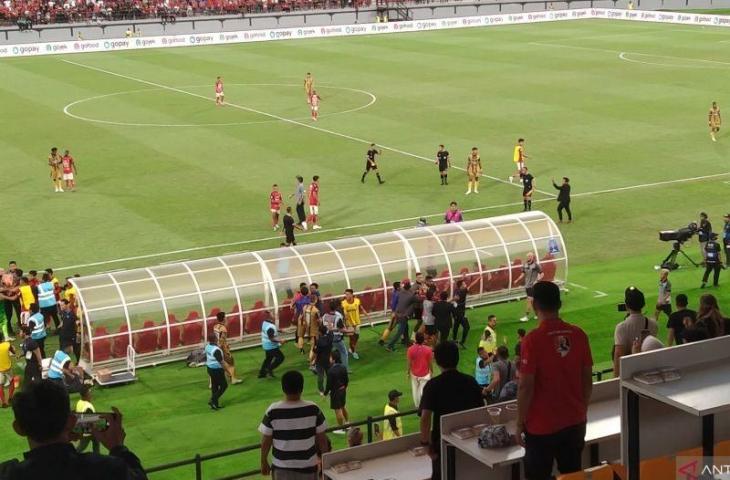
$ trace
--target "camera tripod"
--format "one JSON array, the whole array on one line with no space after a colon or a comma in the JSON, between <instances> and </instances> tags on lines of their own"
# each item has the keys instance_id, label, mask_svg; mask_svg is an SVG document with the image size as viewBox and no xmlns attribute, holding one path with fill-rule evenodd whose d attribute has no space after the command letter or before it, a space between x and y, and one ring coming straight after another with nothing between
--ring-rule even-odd
<instances>
[{"instance_id":1,"label":"camera tripod","mask_svg":"<svg viewBox=\"0 0 730 480\"><path fill-rule=\"evenodd\" d=\"M676 260L678 255L680 254L692 264L696 267L700 267L700 264L694 261L681 249L681 245L679 242L675 242L671 251L665 258L661 263L661 267L670 270L675 270L679 268L679 265Z\"/></svg>"}]
</instances>

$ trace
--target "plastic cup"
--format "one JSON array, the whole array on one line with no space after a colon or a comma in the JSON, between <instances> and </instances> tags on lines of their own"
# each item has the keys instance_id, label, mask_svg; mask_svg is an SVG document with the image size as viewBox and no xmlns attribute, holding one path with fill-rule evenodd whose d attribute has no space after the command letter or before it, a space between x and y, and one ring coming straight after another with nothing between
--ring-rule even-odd
<instances>
[{"instance_id":1,"label":"plastic cup","mask_svg":"<svg viewBox=\"0 0 730 480\"><path fill-rule=\"evenodd\" d=\"M502 409L498 407L490 407L486 409L489 416L489 418L492 424L499 424L501 415Z\"/></svg>"}]
</instances>

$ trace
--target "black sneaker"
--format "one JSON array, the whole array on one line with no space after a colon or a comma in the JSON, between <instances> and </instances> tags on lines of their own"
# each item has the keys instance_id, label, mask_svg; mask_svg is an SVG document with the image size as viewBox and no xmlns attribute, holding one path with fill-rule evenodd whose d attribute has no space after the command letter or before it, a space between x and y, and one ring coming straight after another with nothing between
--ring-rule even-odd
<instances>
[{"instance_id":1,"label":"black sneaker","mask_svg":"<svg viewBox=\"0 0 730 480\"><path fill-rule=\"evenodd\" d=\"M217 409L220 407L218 407L211 402L208 402L208 404L213 411L219 410Z\"/></svg>"},{"instance_id":2,"label":"black sneaker","mask_svg":"<svg viewBox=\"0 0 730 480\"><path fill-rule=\"evenodd\" d=\"M379 341L378 339L378 344L379 346L383 346L385 345L385 341L381 339Z\"/></svg>"},{"instance_id":3,"label":"black sneaker","mask_svg":"<svg viewBox=\"0 0 730 480\"><path fill-rule=\"evenodd\" d=\"M267 376L268 374L268 377L272 378L276 378L276 377L272 370L268 371Z\"/></svg>"}]
</instances>

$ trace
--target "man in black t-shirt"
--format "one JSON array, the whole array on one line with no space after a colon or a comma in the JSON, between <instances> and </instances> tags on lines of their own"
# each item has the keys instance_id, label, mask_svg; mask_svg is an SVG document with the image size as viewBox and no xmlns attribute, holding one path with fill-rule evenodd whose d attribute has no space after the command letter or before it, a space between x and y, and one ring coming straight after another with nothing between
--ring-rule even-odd
<instances>
[{"instance_id":1,"label":"man in black t-shirt","mask_svg":"<svg viewBox=\"0 0 730 480\"><path fill-rule=\"evenodd\" d=\"M523 167L522 171L520 176L523 184L523 202L524 206L523 211L531 211L532 201L532 197L534 190L534 178L528 171L528 167Z\"/></svg>"},{"instance_id":2,"label":"man in black t-shirt","mask_svg":"<svg viewBox=\"0 0 730 480\"><path fill-rule=\"evenodd\" d=\"M436 156L436 163L439 169L441 181L441 185L448 185L447 176L448 178L448 169L450 166L449 152L445 148L444 144L440 144Z\"/></svg>"},{"instance_id":3,"label":"man in black t-shirt","mask_svg":"<svg viewBox=\"0 0 730 480\"><path fill-rule=\"evenodd\" d=\"M60 303L61 309L60 313L61 325L59 329L59 348L68 354L74 353L78 363L80 359L80 343L77 342L77 318L75 313L72 309L68 300L62 299Z\"/></svg>"},{"instance_id":4,"label":"man in black t-shirt","mask_svg":"<svg viewBox=\"0 0 730 480\"><path fill-rule=\"evenodd\" d=\"M453 323L453 319L457 313L452 303L448 301L448 293L444 291L440 293L440 300L433 305L432 313L435 318L435 326L439 333L439 342L448 341L449 336Z\"/></svg>"},{"instance_id":5,"label":"man in black t-shirt","mask_svg":"<svg viewBox=\"0 0 730 480\"><path fill-rule=\"evenodd\" d=\"M670 315L667 322L668 333L667 346L671 346L675 344L679 345L685 342L683 334L685 329L684 320L688 316L692 321L696 320L696 312L687 308L688 302L688 297L684 294L678 294L675 299L675 303L677 310Z\"/></svg>"},{"instance_id":6,"label":"man in black t-shirt","mask_svg":"<svg viewBox=\"0 0 730 480\"><path fill-rule=\"evenodd\" d=\"M376 159L377 155L382 155L382 151L378 150L373 142L370 147L366 154L366 163L365 170L361 178L361 183L364 183L366 175L372 170L374 171L378 180L379 184L385 183L381 178L379 173Z\"/></svg>"},{"instance_id":7,"label":"man in black t-shirt","mask_svg":"<svg viewBox=\"0 0 730 480\"><path fill-rule=\"evenodd\" d=\"M297 225L292 215L292 211L291 206L287 206L285 214L283 218L283 232L285 236L285 242L280 244L283 246L296 246L296 242L294 234L294 230L297 229L302 230L301 226Z\"/></svg>"},{"instance_id":8,"label":"man in black t-shirt","mask_svg":"<svg viewBox=\"0 0 730 480\"><path fill-rule=\"evenodd\" d=\"M459 359L459 348L456 343L447 341L438 344L434 350L434 357L442 373L428 381L424 388L419 409L421 413L420 428L420 435L421 445L428 446L430 455L432 459L432 480L441 480L440 441L441 436L440 427L441 416L452 413L480 407L484 405L481 389L474 378L457 370Z\"/></svg>"},{"instance_id":9,"label":"man in black t-shirt","mask_svg":"<svg viewBox=\"0 0 730 480\"><path fill-rule=\"evenodd\" d=\"M716 288L719 283L719 276L723 265L721 253L722 249L720 245L717 241L718 235L712 231L709 235L709 241L706 242L704 247L705 271L702 280L701 288L705 288L710 274L713 271L713 284Z\"/></svg>"}]
</instances>

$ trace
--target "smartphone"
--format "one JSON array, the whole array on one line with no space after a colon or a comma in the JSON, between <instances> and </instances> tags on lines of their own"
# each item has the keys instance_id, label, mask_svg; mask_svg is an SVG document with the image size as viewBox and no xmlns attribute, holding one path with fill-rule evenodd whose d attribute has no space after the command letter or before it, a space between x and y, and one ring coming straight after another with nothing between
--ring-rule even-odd
<instances>
[{"instance_id":1,"label":"smartphone","mask_svg":"<svg viewBox=\"0 0 730 480\"><path fill-rule=\"evenodd\" d=\"M77 420L72 432L78 434L83 434L81 435L90 434L94 430L103 431L109 428L109 423L105 416L114 414L108 413L74 413Z\"/></svg>"},{"instance_id":2,"label":"smartphone","mask_svg":"<svg viewBox=\"0 0 730 480\"><path fill-rule=\"evenodd\" d=\"M624 303L617 305L617 310L620 312L625 312L627 311L626 304Z\"/></svg>"}]
</instances>

